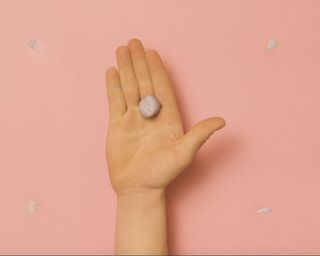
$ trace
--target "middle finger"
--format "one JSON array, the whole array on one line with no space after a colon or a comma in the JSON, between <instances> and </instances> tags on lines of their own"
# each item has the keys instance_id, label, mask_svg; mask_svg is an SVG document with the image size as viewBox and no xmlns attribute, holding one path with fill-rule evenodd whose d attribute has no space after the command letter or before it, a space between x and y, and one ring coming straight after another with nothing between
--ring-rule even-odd
<instances>
[{"instance_id":1,"label":"middle finger","mask_svg":"<svg viewBox=\"0 0 320 256\"><path fill-rule=\"evenodd\" d=\"M143 45L140 40L134 38L130 40L129 39L128 45L133 63L135 73L138 83L139 90L140 94L141 99L142 98L147 95L154 95L153 90L152 80L150 75L146 61L145 55L145 51Z\"/></svg>"}]
</instances>

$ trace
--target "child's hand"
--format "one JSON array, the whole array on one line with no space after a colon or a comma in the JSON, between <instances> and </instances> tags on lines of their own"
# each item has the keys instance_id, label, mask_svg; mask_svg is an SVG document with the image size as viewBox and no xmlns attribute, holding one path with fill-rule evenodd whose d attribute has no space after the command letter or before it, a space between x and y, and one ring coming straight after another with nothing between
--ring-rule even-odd
<instances>
[{"instance_id":1,"label":"child's hand","mask_svg":"<svg viewBox=\"0 0 320 256\"><path fill-rule=\"evenodd\" d=\"M190 164L198 150L211 134L225 125L224 119L217 117L208 118L198 123L185 134L171 81L158 53L154 50L145 51L141 42L137 39L131 39L126 46L119 46L116 51L118 70L112 66L106 70L106 78L109 107L109 124L106 145L106 155L112 186L118 195L137 193L157 189L163 189L184 169ZM151 119L144 119L139 112L138 104L141 98L148 94L156 96L160 101L162 106L158 115Z\"/></svg>"}]
</instances>

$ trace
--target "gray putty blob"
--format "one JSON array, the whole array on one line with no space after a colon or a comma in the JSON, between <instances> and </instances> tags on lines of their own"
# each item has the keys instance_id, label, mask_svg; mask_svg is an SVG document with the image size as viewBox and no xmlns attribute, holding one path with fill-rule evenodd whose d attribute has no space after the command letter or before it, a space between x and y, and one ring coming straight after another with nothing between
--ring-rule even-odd
<instances>
[{"instance_id":1,"label":"gray putty blob","mask_svg":"<svg viewBox=\"0 0 320 256\"><path fill-rule=\"evenodd\" d=\"M151 118L158 114L159 110L160 112L161 105L158 99L155 97L151 95L147 95L143 97L139 103L139 109L142 116L143 117L149 119L147 118Z\"/></svg>"}]
</instances>

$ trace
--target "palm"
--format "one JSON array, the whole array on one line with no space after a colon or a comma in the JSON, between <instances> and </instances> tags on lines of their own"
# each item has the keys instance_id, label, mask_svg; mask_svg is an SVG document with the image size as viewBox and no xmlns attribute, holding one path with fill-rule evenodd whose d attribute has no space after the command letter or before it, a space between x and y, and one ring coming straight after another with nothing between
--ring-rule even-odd
<instances>
[{"instance_id":1,"label":"palm","mask_svg":"<svg viewBox=\"0 0 320 256\"><path fill-rule=\"evenodd\" d=\"M145 51L140 41L136 39L131 39L128 44L129 47L122 46L117 49L117 55L118 71L113 68L107 70L107 83L109 103L109 123L106 147L106 157L112 184L115 190L120 193L130 189L141 188L163 188L191 161L195 151L190 148L190 152L181 150L181 142L184 135L184 131L180 114L170 79L158 53L154 50ZM155 95L162 104L161 110L155 118L145 119L140 115L138 105L140 98L148 94Z\"/></svg>"},{"instance_id":2,"label":"palm","mask_svg":"<svg viewBox=\"0 0 320 256\"><path fill-rule=\"evenodd\" d=\"M109 165L111 174L118 175L121 171L126 177L130 177L131 182L130 186L145 185L149 187L160 187L167 184L169 176L165 175L158 175L177 166L177 158L174 158L173 150L175 142L183 136L183 128L180 120L178 119L169 126L166 122L166 118L159 113L157 117L152 121L143 119L137 109L133 109L132 111L127 113L122 119L116 121L109 125L108 140L107 145L109 149L108 153ZM155 178L152 181L151 177Z\"/></svg>"}]
</instances>

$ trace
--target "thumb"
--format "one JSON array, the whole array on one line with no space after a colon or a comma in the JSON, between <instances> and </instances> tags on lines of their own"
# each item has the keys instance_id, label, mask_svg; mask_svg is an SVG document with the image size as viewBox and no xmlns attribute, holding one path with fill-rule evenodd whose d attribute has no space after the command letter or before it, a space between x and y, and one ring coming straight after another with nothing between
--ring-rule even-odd
<instances>
[{"instance_id":1,"label":"thumb","mask_svg":"<svg viewBox=\"0 0 320 256\"><path fill-rule=\"evenodd\" d=\"M189 152L192 156L197 152L207 139L216 131L220 129L225 126L225 121L223 118L219 117L213 117L205 119L199 122L190 129L182 138L181 144L180 145L184 150L185 152Z\"/></svg>"}]
</instances>

